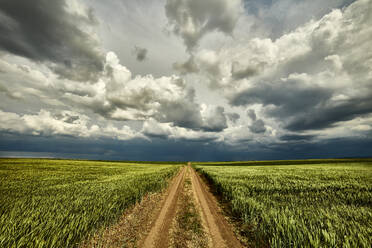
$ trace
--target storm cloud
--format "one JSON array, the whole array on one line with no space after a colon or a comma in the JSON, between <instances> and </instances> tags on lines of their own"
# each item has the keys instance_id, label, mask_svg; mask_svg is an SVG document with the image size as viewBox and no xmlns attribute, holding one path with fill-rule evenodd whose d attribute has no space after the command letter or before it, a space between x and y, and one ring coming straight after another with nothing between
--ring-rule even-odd
<instances>
[{"instance_id":1,"label":"storm cloud","mask_svg":"<svg viewBox=\"0 0 372 248\"><path fill-rule=\"evenodd\" d=\"M240 115L237 113L227 113L226 115L230 121L231 120L234 124L235 123L240 119Z\"/></svg>"},{"instance_id":2,"label":"storm cloud","mask_svg":"<svg viewBox=\"0 0 372 248\"><path fill-rule=\"evenodd\" d=\"M231 160L358 156L372 155L368 148L372 139L372 50L370 44L372 33L372 0L297 1L291 0L266 1L250 0L194 0L134 1L66 0L55 2L43 0L30 1L0 0L0 156L19 154L42 154L55 157L150 160Z\"/></svg>"},{"instance_id":3,"label":"storm cloud","mask_svg":"<svg viewBox=\"0 0 372 248\"><path fill-rule=\"evenodd\" d=\"M191 73L195 73L199 72L199 69L196 64L193 56L190 56L190 57L186 62L182 63L177 62L173 64L173 69L174 69L180 73L181 75L185 75Z\"/></svg>"},{"instance_id":4,"label":"storm cloud","mask_svg":"<svg viewBox=\"0 0 372 248\"><path fill-rule=\"evenodd\" d=\"M142 47L135 46L134 51L135 57L136 55L136 60L140 62L144 61L145 59L146 61L148 50L146 48L142 48Z\"/></svg>"},{"instance_id":5,"label":"storm cloud","mask_svg":"<svg viewBox=\"0 0 372 248\"><path fill-rule=\"evenodd\" d=\"M206 0L202 1L194 0L187 1L179 0L167 0L165 7L166 15L169 21L172 31L183 39L184 43L189 51L190 51L196 46L201 38L208 33L214 31L219 31L231 35L242 10L242 6L240 0Z\"/></svg>"},{"instance_id":6,"label":"storm cloud","mask_svg":"<svg viewBox=\"0 0 372 248\"><path fill-rule=\"evenodd\" d=\"M91 9L85 8L74 0L51 1L43 0L28 1L16 0L2 0L0 4L0 49L13 54L25 57L38 62L46 62L48 66L61 76L64 77L77 80L90 80L95 79L97 75L103 68L103 58L102 53L99 48L99 42L89 33L89 29L96 24L96 20Z\"/></svg>"},{"instance_id":7,"label":"storm cloud","mask_svg":"<svg viewBox=\"0 0 372 248\"><path fill-rule=\"evenodd\" d=\"M317 21L311 21L293 31L282 36L274 41L270 39L253 39L247 43L224 48L217 52L202 52L197 55L199 68L205 68L204 72L209 81L210 88L226 91L226 97L232 106L250 106L259 104L267 117L272 117L281 123L282 127L291 131L319 130L338 126L342 122L352 120L359 116L363 118L371 113L371 101L372 96L371 85L372 79L370 73L372 66L368 57L372 55L371 49L366 47L365 37L372 35L369 29L362 27L367 27L372 21L368 12L372 7L371 1L360 0L354 3L343 10L336 9L327 14ZM208 60L204 59L206 53L214 55ZM207 71L208 65L213 65L213 71Z\"/></svg>"}]
</instances>

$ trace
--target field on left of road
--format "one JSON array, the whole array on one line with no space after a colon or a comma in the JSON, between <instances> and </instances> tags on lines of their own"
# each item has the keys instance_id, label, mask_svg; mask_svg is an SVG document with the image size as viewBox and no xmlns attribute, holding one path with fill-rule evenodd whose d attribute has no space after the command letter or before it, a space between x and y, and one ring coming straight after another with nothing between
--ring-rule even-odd
<instances>
[{"instance_id":1,"label":"field on left of road","mask_svg":"<svg viewBox=\"0 0 372 248\"><path fill-rule=\"evenodd\" d=\"M32 159L0 159L0 247L75 247L88 235L107 225L111 224L122 214L124 210L138 202L147 194L153 192L158 192L167 186L169 180L179 169L181 165L167 164L154 164L66 160Z\"/></svg>"}]
</instances>

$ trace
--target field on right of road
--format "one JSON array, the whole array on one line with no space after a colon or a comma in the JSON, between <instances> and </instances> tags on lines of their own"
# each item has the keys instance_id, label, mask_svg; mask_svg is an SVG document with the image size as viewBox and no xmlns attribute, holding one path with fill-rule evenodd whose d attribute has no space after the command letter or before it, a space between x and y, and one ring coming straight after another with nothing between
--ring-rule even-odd
<instances>
[{"instance_id":1,"label":"field on right of road","mask_svg":"<svg viewBox=\"0 0 372 248\"><path fill-rule=\"evenodd\" d=\"M351 161L317 161L309 160L309 164L300 160L298 165L292 161L287 163L282 161L276 163L272 161L263 164L251 162L247 163L212 163L198 164L194 166L213 186L224 202L228 203L232 211L233 216L238 220L240 231L252 247L370 247L372 243L372 164L371 160Z\"/></svg>"}]
</instances>

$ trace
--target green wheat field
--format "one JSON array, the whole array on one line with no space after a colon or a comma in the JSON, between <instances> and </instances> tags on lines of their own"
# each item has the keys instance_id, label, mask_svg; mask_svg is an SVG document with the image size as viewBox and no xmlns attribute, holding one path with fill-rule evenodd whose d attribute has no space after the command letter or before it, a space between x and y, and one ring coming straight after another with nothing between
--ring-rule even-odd
<instances>
[{"instance_id":1,"label":"green wheat field","mask_svg":"<svg viewBox=\"0 0 372 248\"><path fill-rule=\"evenodd\" d=\"M0 247L76 247L82 239L98 228L111 223L121 215L126 208L141 200L146 193L159 191L166 186L168 181L178 170L179 165L161 164L148 164L63 160L28 159L0 159Z\"/></svg>"},{"instance_id":2,"label":"green wheat field","mask_svg":"<svg viewBox=\"0 0 372 248\"><path fill-rule=\"evenodd\" d=\"M372 162L368 160L330 160L326 161L312 160L302 161L281 161L218 163L206 163L197 165L196 169L214 186L216 193L222 196L224 201L228 202L234 215L240 222L242 235L248 239L253 247L281 247L371 247L372 243Z\"/></svg>"},{"instance_id":3,"label":"green wheat field","mask_svg":"<svg viewBox=\"0 0 372 248\"><path fill-rule=\"evenodd\" d=\"M248 240L252 247L371 247L372 241L372 160L317 160L216 163L192 163L196 170L205 177L221 200L230 208L232 217L238 224L240 233ZM116 162L37 159L0 159L0 247L77 247L80 242L96 231L115 222L125 209L141 200L144 195L153 192L158 192L167 186L170 178L176 174L182 164L172 163Z\"/></svg>"}]
</instances>

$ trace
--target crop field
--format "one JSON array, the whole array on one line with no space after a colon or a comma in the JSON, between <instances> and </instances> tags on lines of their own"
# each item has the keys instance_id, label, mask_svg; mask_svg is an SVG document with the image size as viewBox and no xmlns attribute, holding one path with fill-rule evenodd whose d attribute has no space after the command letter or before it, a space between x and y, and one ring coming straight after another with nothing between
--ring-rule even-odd
<instances>
[{"instance_id":1,"label":"crop field","mask_svg":"<svg viewBox=\"0 0 372 248\"><path fill-rule=\"evenodd\" d=\"M89 234L104 226L112 223L122 214L124 210L138 201L147 193L160 191L167 185L168 181L178 170L181 166L169 164L144 164L111 162L65 160L33 159L0 159L0 247L75 247Z\"/></svg>"},{"instance_id":2,"label":"crop field","mask_svg":"<svg viewBox=\"0 0 372 248\"><path fill-rule=\"evenodd\" d=\"M317 161L313 162L299 161L299 165L292 161L276 161L258 163L250 162L245 164L241 162L231 163L208 163L195 165L196 169L211 183L224 202L229 204L233 214L238 221L241 233L253 247L371 247L372 241L372 162L368 160L355 161L351 160L337 161Z\"/></svg>"}]
</instances>

